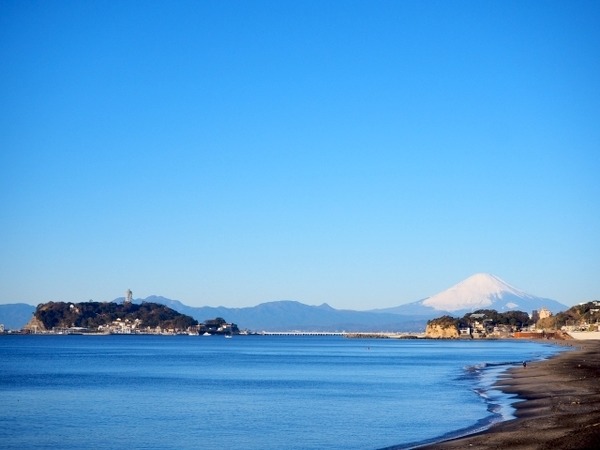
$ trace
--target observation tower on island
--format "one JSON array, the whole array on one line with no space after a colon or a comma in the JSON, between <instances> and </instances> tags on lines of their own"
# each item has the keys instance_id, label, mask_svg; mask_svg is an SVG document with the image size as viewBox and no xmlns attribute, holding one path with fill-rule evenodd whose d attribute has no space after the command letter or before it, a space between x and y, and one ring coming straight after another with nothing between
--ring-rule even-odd
<instances>
[{"instance_id":1,"label":"observation tower on island","mask_svg":"<svg viewBox=\"0 0 600 450\"><path fill-rule=\"evenodd\" d=\"M132 293L131 289L128 289L126 292L126 294L124 302L126 304L128 304L132 302Z\"/></svg>"}]
</instances>

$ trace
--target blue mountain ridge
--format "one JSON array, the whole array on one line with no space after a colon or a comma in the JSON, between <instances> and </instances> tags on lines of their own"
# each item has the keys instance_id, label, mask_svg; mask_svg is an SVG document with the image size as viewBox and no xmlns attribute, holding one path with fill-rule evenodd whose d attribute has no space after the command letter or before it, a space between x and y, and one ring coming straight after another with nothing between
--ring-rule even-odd
<instances>
[{"instance_id":1,"label":"blue mountain ridge","mask_svg":"<svg viewBox=\"0 0 600 450\"><path fill-rule=\"evenodd\" d=\"M11 304L6 304L0 305L0 324L3 324L6 330L19 330L27 324L34 314L36 307L29 304L21 303L15 303Z\"/></svg>"},{"instance_id":2,"label":"blue mountain ridge","mask_svg":"<svg viewBox=\"0 0 600 450\"><path fill-rule=\"evenodd\" d=\"M414 332L423 331L426 325L427 320L436 317L431 315L418 316L413 315L405 316L396 314L365 311L341 310L333 308L326 303L318 306L310 306L297 301L287 300L268 302L251 307L235 308L221 307L194 307L188 306L177 300L173 300L159 296L151 296L144 299L135 299L134 302L151 302L163 304L181 313L192 316L199 321L220 317L230 322L236 323L240 328L258 332L263 331L289 331L293 330L304 331L393 331ZM122 297L114 301L123 302Z\"/></svg>"}]
</instances>

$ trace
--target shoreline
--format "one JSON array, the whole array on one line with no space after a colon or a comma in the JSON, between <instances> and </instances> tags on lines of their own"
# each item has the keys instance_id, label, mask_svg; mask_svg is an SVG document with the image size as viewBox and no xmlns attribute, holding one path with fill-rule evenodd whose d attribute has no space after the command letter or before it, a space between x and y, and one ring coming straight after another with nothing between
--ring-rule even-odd
<instances>
[{"instance_id":1,"label":"shoreline","mask_svg":"<svg viewBox=\"0 0 600 450\"><path fill-rule=\"evenodd\" d=\"M600 439L600 340L578 341L554 341L554 344L573 347L571 351L560 352L549 359L528 363L526 367L514 367L507 370L500 378L496 384L497 389L508 395L517 395L517 400L513 403L515 419L497 422L484 430L469 434L413 447L421 450L470 448L485 450L509 448L514 449L589 449L596 448Z\"/></svg>"}]
</instances>

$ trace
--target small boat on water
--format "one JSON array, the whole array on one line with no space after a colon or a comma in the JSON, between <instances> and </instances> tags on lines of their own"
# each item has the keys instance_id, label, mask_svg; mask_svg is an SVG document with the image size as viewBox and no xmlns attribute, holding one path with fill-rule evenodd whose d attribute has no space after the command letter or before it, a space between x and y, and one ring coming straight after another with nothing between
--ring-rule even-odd
<instances>
[{"instance_id":1,"label":"small boat on water","mask_svg":"<svg viewBox=\"0 0 600 450\"><path fill-rule=\"evenodd\" d=\"M206 332L202 335L205 336L211 336L211 334L207 332Z\"/></svg>"}]
</instances>

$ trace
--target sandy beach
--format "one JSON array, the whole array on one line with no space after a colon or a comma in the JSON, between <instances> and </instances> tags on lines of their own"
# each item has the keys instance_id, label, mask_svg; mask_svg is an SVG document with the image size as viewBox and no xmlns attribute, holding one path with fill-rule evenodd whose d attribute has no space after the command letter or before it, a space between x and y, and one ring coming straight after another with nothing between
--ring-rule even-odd
<instances>
[{"instance_id":1,"label":"sandy beach","mask_svg":"<svg viewBox=\"0 0 600 450\"><path fill-rule=\"evenodd\" d=\"M574 350L561 353L555 357L545 361L533 362L524 367L509 369L498 385L504 392L517 394L522 401L515 404L516 412L516 419L498 423L485 431L456 439L420 447L422 449L555 449L600 449L600 340L588 341L569 340L555 342L560 345L572 346Z\"/></svg>"}]
</instances>

